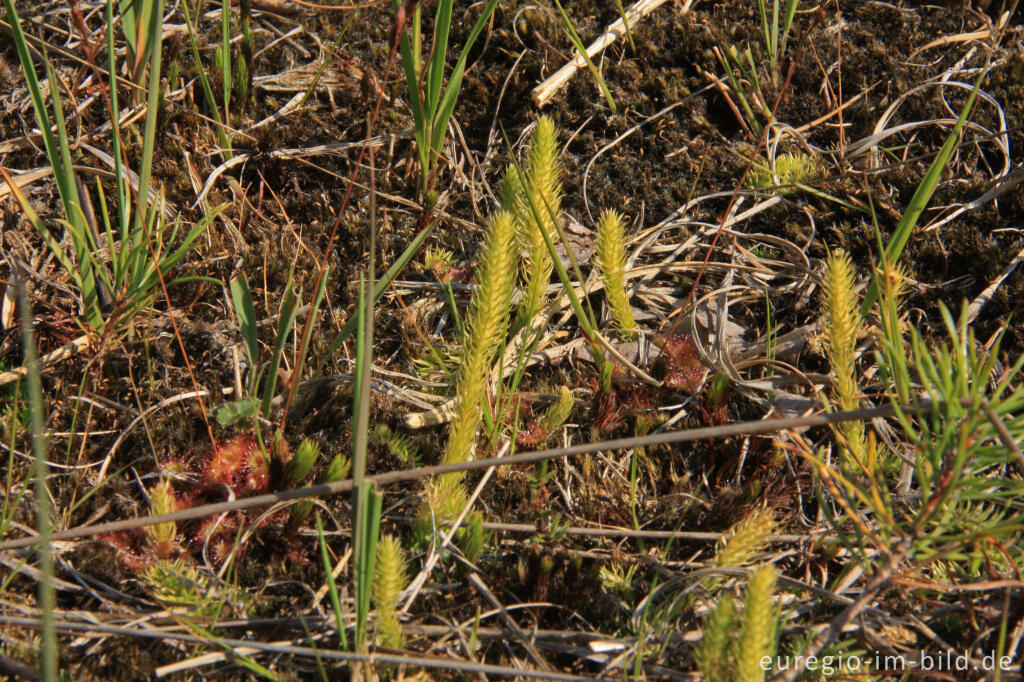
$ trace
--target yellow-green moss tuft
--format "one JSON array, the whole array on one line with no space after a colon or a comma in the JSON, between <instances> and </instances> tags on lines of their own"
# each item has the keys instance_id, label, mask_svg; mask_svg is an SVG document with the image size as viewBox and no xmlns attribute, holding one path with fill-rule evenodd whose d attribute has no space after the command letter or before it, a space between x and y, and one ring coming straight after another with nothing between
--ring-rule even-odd
<instances>
[{"instance_id":1,"label":"yellow-green moss tuft","mask_svg":"<svg viewBox=\"0 0 1024 682\"><path fill-rule=\"evenodd\" d=\"M804 153L784 153L776 157L774 172L769 168L756 164L748 174L744 183L747 187L758 189L777 187L780 194L790 194L799 190L798 184L803 184L819 175L821 171L820 163L815 157Z\"/></svg>"}]
</instances>

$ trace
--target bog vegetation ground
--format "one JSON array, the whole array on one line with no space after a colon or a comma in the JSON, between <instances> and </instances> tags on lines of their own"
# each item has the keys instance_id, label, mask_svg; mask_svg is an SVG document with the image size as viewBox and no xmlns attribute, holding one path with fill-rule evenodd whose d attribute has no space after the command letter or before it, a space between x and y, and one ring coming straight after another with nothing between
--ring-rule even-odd
<instances>
[{"instance_id":1,"label":"bog vegetation ground","mask_svg":"<svg viewBox=\"0 0 1024 682\"><path fill-rule=\"evenodd\" d=\"M1021 389L1024 59L1020 12L890 2L666 3L644 16L617 3L362 4L330 9L287 0L109 2L5 2L0 47L0 248L0 386L4 495L0 511L0 672L80 679L250 677L282 678L539 676L723 680L897 678L934 660L966 660L974 678L1009 679L1021 673L1024 393ZM648 443L420 478L415 470L440 463L469 468L483 458L749 422L755 426L678 442ZM629 28L539 107L532 91L618 20ZM194 516L13 548L18 539L175 511ZM245 498L350 480L358 492L246 507ZM364 478L397 470L411 474L376 487ZM241 508L203 515L205 505L238 501Z\"/></svg>"}]
</instances>

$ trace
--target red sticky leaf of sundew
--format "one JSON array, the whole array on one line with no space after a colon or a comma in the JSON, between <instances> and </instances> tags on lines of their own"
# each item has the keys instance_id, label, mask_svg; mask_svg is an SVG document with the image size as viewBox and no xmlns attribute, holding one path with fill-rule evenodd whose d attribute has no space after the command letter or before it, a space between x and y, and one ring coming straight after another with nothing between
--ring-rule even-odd
<instances>
[{"instance_id":1,"label":"red sticky leaf of sundew","mask_svg":"<svg viewBox=\"0 0 1024 682\"><path fill-rule=\"evenodd\" d=\"M244 496L266 492L269 488L270 474L268 465L256 439L249 434L241 434L215 446L203 471L205 481L212 485L221 484L226 485L238 496Z\"/></svg>"},{"instance_id":2,"label":"red sticky leaf of sundew","mask_svg":"<svg viewBox=\"0 0 1024 682\"><path fill-rule=\"evenodd\" d=\"M100 539L113 547L116 551L118 560L127 568L138 573L145 570L158 560L174 558L185 553L178 537L162 542L154 542L143 527L130 530L103 534Z\"/></svg>"},{"instance_id":3,"label":"red sticky leaf of sundew","mask_svg":"<svg viewBox=\"0 0 1024 682\"><path fill-rule=\"evenodd\" d=\"M520 393L513 398L508 421L510 427L518 421L518 427L515 434L517 447L531 449L537 449L550 435L550 431L544 428L539 417L534 412L532 405L534 398L528 394Z\"/></svg>"},{"instance_id":4,"label":"red sticky leaf of sundew","mask_svg":"<svg viewBox=\"0 0 1024 682\"><path fill-rule=\"evenodd\" d=\"M124 566L133 571L140 573L150 566L157 557L152 547L147 544L144 529L139 528L134 530L103 534L100 539L116 549L118 559Z\"/></svg>"},{"instance_id":5,"label":"red sticky leaf of sundew","mask_svg":"<svg viewBox=\"0 0 1024 682\"><path fill-rule=\"evenodd\" d=\"M195 547L199 551L206 547L206 556L213 565L218 565L227 559L230 555L240 528L244 525L246 518L243 512L224 515L223 517L217 516L209 517L203 520L195 532Z\"/></svg>"},{"instance_id":6,"label":"red sticky leaf of sundew","mask_svg":"<svg viewBox=\"0 0 1024 682\"><path fill-rule=\"evenodd\" d=\"M662 370L662 380L667 387L691 395L696 394L699 390L705 375L705 368L701 360L692 337L686 334L672 333L655 341L661 352L656 362L656 366Z\"/></svg>"}]
</instances>

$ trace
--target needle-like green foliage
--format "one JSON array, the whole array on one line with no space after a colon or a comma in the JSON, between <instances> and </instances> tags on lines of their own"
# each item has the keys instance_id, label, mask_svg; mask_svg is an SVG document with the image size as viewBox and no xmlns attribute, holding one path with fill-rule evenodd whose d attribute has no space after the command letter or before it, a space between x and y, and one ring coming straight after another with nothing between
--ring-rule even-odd
<instances>
[{"instance_id":1,"label":"needle-like green foliage","mask_svg":"<svg viewBox=\"0 0 1024 682\"><path fill-rule=\"evenodd\" d=\"M420 164L420 189L429 204L436 199L436 194L431 198L433 177L432 172L441 154L441 148L461 87L471 47L487 25L499 1L488 0L472 28L445 83L454 0L438 0L434 19L434 41L431 47L429 61L424 63L422 55L422 38L420 32L422 8L419 3L414 3L408 31L403 30L400 39L400 48L406 79L406 85L414 120L417 153ZM404 16L405 6L398 0L392 0L392 7L396 17Z\"/></svg>"}]
</instances>

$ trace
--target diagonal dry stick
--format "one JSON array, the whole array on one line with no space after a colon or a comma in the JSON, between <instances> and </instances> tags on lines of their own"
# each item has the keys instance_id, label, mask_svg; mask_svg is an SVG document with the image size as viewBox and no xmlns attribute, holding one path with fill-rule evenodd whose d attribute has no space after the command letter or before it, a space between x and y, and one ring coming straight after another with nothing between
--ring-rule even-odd
<instances>
[{"instance_id":1,"label":"diagonal dry stick","mask_svg":"<svg viewBox=\"0 0 1024 682\"><path fill-rule=\"evenodd\" d=\"M543 107L559 89L567 83L578 70L586 66L586 62L582 55L577 52L574 58L533 90L531 96L536 106ZM605 32L587 48L587 54L591 59L609 46L626 33L626 23L620 18L608 26ZM626 17L631 27L638 21L648 15L663 4L667 0L639 0L627 10ZM681 12L684 14L690 10L694 0L686 0Z\"/></svg>"},{"instance_id":2,"label":"diagonal dry stick","mask_svg":"<svg viewBox=\"0 0 1024 682\"><path fill-rule=\"evenodd\" d=\"M530 657L543 671L555 671L549 662L542 656L526 633L521 629L502 604L481 579L476 572L471 572L468 577L470 583L498 612L515 637L526 650Z\"/></svg>"}]
</instances>

